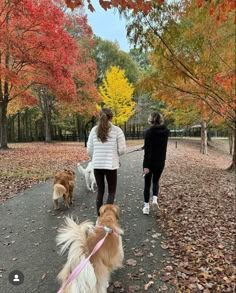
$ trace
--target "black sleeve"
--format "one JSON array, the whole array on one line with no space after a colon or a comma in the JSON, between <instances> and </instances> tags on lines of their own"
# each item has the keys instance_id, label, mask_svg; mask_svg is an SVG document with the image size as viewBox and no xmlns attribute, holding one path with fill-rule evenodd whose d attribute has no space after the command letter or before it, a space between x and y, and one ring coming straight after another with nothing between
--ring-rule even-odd
<instances>
[{"instance_id":1,"label":"black sleeve","mask_svg":"<svg viewBox=\"0 0 236 293\"><path fill-rule=\"evenodd\" d=\"M146 131L144 141L144 153L143 168L150 168L151 161L152 147L151 139L151 135L149 131Z\"/></svg>"}]
</instances>

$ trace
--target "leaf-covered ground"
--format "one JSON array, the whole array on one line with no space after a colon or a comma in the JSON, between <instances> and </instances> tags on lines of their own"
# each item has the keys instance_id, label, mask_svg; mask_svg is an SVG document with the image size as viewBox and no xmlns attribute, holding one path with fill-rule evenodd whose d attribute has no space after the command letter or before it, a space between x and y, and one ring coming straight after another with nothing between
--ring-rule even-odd
<instances>
[{"instance_id":1,"label":"leaf-covered ground","mask_svg":"<svg viewBox=\"0 0 236 293\"><path fill-rule=\"evenodd\" d=\"M224 170L229 166L231 158L227 153L227 147L219 141L212 143L213 147L209 147L209 156L200 155L198 142L188 142L183 140L178 142L177 149L174 141L170 142L168 149L168 158L165 170L161 179L161 188L159 198L159 204L160 208L157 212L157 221L167 236L166 241L162 243L162 248L169 250L173 257L166 260L166 265L164 271L160 272L162 280L174 284L177 292L190 293L201 292L205 293L226 292L235 292L235 261L234 257L235 243L235 174ZM16 193L37 182L42 181L53 176L56 171L66 167L75 168L77 163L88 159L84 145L80 143L55 143L51 144L39 143L29 144L10 144L10 149L6 151L0 151L0 198L4 200ZM129 145L141 144L142 142L130 141ZM160 291L169 290L167 286ZM147 282L147 288L147 292L149 287ZM142 292L137 290L134 292Z\"/></svg>"},{"instance_id":2,"label":"leaf-covered ground","mask_svg":"<svg viewBox=\"0 0 236 293\"><path fill-rule=\"evenodd\" d=\"M88 159L83 143L67 143L31 143L9 144L9 150L0 151L0 200L4 200L16 193L25 189L33 184L51 178L55 174L57 170L61 170L65 168L75 168L77 163Z\"/></svg>"},{"instance_id":3,"label":"leaf-covered ground","mask_svg":"<svg viewBox=\"0 0 236 293\"><path fill-rule=\"evenodd\" d=\"M38 182L46 180L54 175L57 170L61 170L65 168L75 168L77 163L89 160L83 143L75 142L68 142L64 143L62 142L48 143L39 142L35 143L29 143L9 144L9 150L0 150L0 202L29 187ZM138 143L135 139L127 142L128 147Z\"/></svg>"},{"instance_id":4,"label":"leaf-covered ground","mask_svg":"<svg viewBox=\"0 0 236 293\"><path fill-rule=\"evenodd\" d=\"M160 209L158 212L158 220L163 229L168 234L168 241L166 245L173 255L176 260L172 263L170 259L170 264L163 273L163 280L169 281L173 283L179 292L189 293L200 292L206 293L213 292L235 292L235 272L236 270L235 255L235 174L224 170L230 165L231 157L225 153L225 148L220 151L222 145L220 142L209 148L209 155L205 156L199 153L199 145L185 142L184 144L180 142L177 149L174 144L170 145L169 150L169 158L161 183L161 191L159 199Z\"/></svg>"}]
</instances>

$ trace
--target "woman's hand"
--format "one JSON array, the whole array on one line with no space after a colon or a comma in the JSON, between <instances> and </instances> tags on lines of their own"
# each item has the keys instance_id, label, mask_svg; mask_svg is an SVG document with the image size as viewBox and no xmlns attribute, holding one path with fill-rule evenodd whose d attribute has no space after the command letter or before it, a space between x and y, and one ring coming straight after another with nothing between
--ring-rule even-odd
<instances>
[{"instance_id":1,"label":"woman's hand","mask_svg":"<svg viewBox=\"0 0 236 293\"><path fill-rule=\"evenodd\" d=\"M143 174L146 175L150 172L149 168L144 168L143 170Z\"/></svg>"}]
</instances>

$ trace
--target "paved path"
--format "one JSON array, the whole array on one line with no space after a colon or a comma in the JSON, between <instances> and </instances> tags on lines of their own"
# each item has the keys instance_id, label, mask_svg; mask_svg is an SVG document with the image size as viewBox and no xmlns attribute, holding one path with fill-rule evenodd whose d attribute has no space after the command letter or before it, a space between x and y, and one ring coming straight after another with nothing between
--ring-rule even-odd
<instances>
[{"instance_id":1,"label":"paved path","mask_svg":"<svg viewBox=\"0 0 236 293\"><path fill-rule=\"evenodd\" d=\"M95 194L90 192L86 191L84 179L76 172L76 187L74 191L75 206L69 210L63 208L55 212L51 201L52 193L52 181L36 185L31 188L0 205L0 293L56 293L59 287L56 277L65 261L66 257L59 256L55 243L56 229L64 222L63 217L72 214L78 217L80 221L87 219L96 221ZM141 176L143 151L127 154L121 158L122 165L118 172L118 184L116 202L121 208L121 225L125 231L123 240L125 255L124 268L113 273L110 287L108 292L160 292L158 291L174 292L172 288L168 288L160 279L159 271L163 264L163 260L167 258L167 252L159 246L163 238L154 213L148 216L142 215L143 198L142 194L143 188L143 177ZM8 274L14 270L20 270L24 275L25 279L22 285L14 286L8 281ZM151 281L155 283L146 291L144 289L144 285ZM134 265L127 265L127 260Z\"/></svg>"}]
</instances>

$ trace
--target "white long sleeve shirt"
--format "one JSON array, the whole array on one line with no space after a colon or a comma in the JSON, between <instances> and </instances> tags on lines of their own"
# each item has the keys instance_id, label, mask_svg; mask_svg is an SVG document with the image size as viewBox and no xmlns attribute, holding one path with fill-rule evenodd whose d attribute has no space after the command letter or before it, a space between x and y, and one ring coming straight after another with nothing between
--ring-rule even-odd
<instances>
[{"instance_id":1,"label":"white long sleeve shirt","mask_svg":"<svg viewBox=\"0 0 236 293\"><path fill-rule=\"evenodd\" d=\"M109 131L109 136L107 141L103 143L99 140L98 141L96 130L97 126L93 127L89 135L87 145L87 152L89 155L91 157L94 169L104 169L113 170L119 168L119 156L125 153L126 149L126 145L124 133L120 128L116 126L111 123L111 127Z\"/></svg>"}]
</instances>

